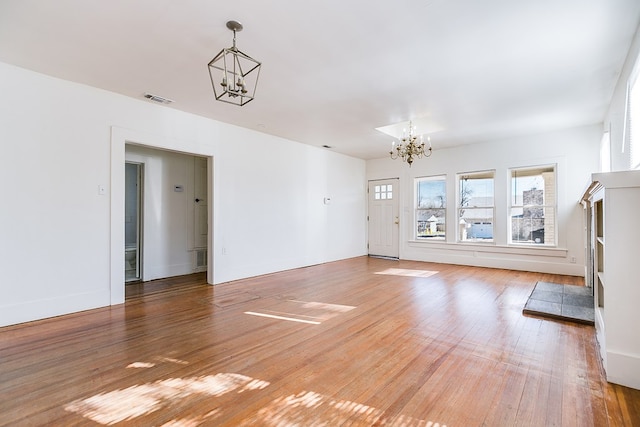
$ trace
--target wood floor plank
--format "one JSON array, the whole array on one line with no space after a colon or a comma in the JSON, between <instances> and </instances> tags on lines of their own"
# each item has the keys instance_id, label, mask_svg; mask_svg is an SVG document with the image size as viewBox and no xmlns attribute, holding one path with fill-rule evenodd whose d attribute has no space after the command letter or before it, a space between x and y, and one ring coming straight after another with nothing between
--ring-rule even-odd
<instances>
[{"instance_id":1,"label":"wood floor plank","mask_svg":"<svg viewBox=\"0 0 640 427\"><path fill-rule=\"evenodd\" d=\"M0 328L0 425L185 425L424 426L437 423L443 426L640 426L640 391L606 383L593 327L523 315L522 308L537 281L582 285L581 277L361 257L211 286L207 285L204 273L127 286L126 304Z\"/></svg>"}]
</instances>

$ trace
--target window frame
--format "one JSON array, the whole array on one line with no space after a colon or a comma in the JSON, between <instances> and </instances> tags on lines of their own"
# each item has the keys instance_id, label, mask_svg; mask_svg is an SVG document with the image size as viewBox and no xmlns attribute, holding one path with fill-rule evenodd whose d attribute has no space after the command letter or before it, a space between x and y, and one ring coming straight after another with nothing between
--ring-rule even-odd
<instances>
[{"instance_id":1,"label":"window frame","mask_svg":"<svg viewBox=\"0 0 640 427\"><path fill-rule=\"evenodd\" d=\"M456 219L457 223L456 238L456 242L465 243L495 244L495 208L495 180L496 172L494 168L489 170L459 173L456 176ZM467 179L491 179L491 204L486 206L474 205L462 205L469 202L465 200L462 188L463 184ZM465 238L472 229L476 223L467 223L463 217L465 211L483 211L481 210L491 211L490 226L491 224L491 238ZM483 227L479 227L478 232L482 232ZM480 225L485 225L484 220Z\"/></svg>"},{"instance_id":2,"label":"window frame","mask_svg":"<svg viewBox=\"0 0 640 427\"><path fill-rule=\"evenodd\" d=\"M440 175L426 176L418 177L414 178L414 196L413 200L414 206L413 237L416 241L427 242L442 242L446 241L447 237L447 174L441 174ZM444 188L442 206L438 208L434 207L420 207L420 202L419 198L420 194L419 188L421 183L427 181L442 181ZM419 222L419 216L425 216L418 213L421 211L437 210L442 212L442 215L437 218L442 218L443 222L428 226L431 229L435 228L435 232L438 233L439 224L442 224L443 231L435 236L431 237L427 236L421 236L421 228ZM426 224L424 224L424 228L426 229Z\"/></svg>"},{"instance_id":3,"label":"window frame","mask_svg":"<svg viewBox=\"0 0 640 427\"><path fill-rule=\"evenodd\" d=\"M611 172L611 147L610 128L609 130L604 131L601 139L600 146L600 172Z\"/></svg>"},{"instance_id":4,"label":"window frame","mask_svg":"<svg viewBox=\"0 0 640 427\"><path fill-rule=\"evenodd\" d=\"M513 167L508 169L509 189L509 194L507 207L508 237L507 241L508 245L531 247L557 247L558 237L558 232L557 228L558 220L558 164L543 164L545 165L518 167ZM527 240L514 240L513 231L513 213L514 209L522 209L524 219L524 211L527 207L538 209L542 209L544 213L542 217L537 217L543 219L543 233L546 234L547 229L548 209L551 209L552 217L549 221L549 225L553 230L553 240L549 242L548 237L543 235L543 242L537 242L533 239ZM553 172L553 200L549 202L543 177L543 204L538 204L528 205L524 203L524 191L523 196L522 205L514 204L514 197L517 197L517 188L514 188L514 180L519 177L514 176L514 172L522 172L525 174L520 177L541 175L546 172ZM532 235L534 230L530 230ZM533 172L539 172L537 175Z\"/></svg>"},{"instance_id":5,"label":"window frame","mask_svg":"<svg viewBox=\"0 0 640 427\"><path fill-rule=\"evenodd\" d=\"M628 136L629 152L628 162L630 170L640 169L640 55L636 60L634 66L627 82L626 119L625 127L626 127Z\"/></svg>"}]
</instances>

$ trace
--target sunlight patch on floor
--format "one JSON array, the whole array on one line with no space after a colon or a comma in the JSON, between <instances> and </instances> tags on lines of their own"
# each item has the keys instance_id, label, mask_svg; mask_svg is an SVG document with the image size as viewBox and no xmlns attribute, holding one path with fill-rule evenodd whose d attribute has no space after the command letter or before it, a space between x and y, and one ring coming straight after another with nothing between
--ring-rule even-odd
<instances>
[{"instance_id":1,"label":"sunlight patch on floor","mask_svg":"<svg viewBox=\"0 0 640 427\"><path fill-rule=\"evenodd\" d=\"M408 269L390 268L379 272L374 273L376 274L383 275L391 275L411 277L422 277L424 278L432 276L439 273L439 271L420 270Z\"/></svg>"},{"instance_id":2,"label":"sunlight patch on floor","mask_svg":"<svg viewBox=\"0 0 640 427\"><path fill-rule=\"evenodd\" d=\"M284 320L309 324L318 325L327 320L356 308L353 306L315 302L291 300L279 301L268 309L263 309L259 311L248 311L243 313L250 315L280 320Z\"/></svg>"},{"instance_id":3,"label":"sunlight patch on floor","mask_svg":"<svg viewBox=\"0 0 640 427\"><path fill-rule=\"evenodd\" d=\"M144 384L140 384L106 393L101 393L85 399L77 400L67 405L65 409L103 425L111 425L126 421L143 422L135 419L162 410L169 411L172 406L189 407L188 398L192 396L199 399L203 396L215 398L231 392L241 393L252 390L260 391L268 387L269 382L234 373L220 373L215 375L208 375L186 378L172 378ZM394 415L380 409L353 401L336 399L311 391L303 391L296 394L276 398L252 416L237 424L241 426L250 426L255 425L288 427L299 426L307 427L341 425L373 425L399 427L446 427L445 424L423 420L403 415ZM188 427L224 421L225 409L222 405L212 410L210 405L207 411L199 415L194 406L185 416L179 415L175 418L158 425L165 427Z\"/></svg>"},{"instance_id":4,"label":"sunlight patch on floor","mask_svg":"<svg viewBox=\"0 0 640 427\"><path fill-rule=\"evenodd\" d=\"M297 394L275 399L266 407L260 410L253 420L243 422L242 426L252 426L256 421L265 426L305 426L309 427L318 426L347 425L374 425L398 427L445 427L447 425L431 421L422 420L402 415L386 418L385 411L359 403L346 400L338 400L313 392L304 391Z\"/></svg>"},{"instance_id":5,"label":"sunlight patch on floor","mask_svg":"<svg viewBox=\"0 0 640 427\"><path fill-rule=\"evenodd\" d=\"M154 359L160 362L166 362L178 364L183 365L187 365L189 362L182 360L169 357L162 356L158 356Z\"/></svg>"},{"instance_id":6,"label":"sunlight patch on floor","mask_svg":"<svg viewBox=\"0 0 640 427\"><path fill-rule=\"evenodd\" d=\"M281 315L268 313L264 313L254 312L249 311L243 313L254 316L272 318L270 319L284 320L302 323L318 325L322 322L302 319Z\"/></svg>"},{"instance_id":7,"label":"sunlight patch on floor","mask_svg":"<svg viewBox=\"0 0 640 427\"><path fill-rule=\"evenodd\" d=\"M154 363L144 362L133 362L126 367L129 368L151 368L155 366L155 364Z\"/></svg>"},{"instance_id":8,"label":"sunlight patch on floor","mask_svg":"<svg viewBox=\"0 0 640 427\"><path fill-rule=\"evenodd\" d=\"M161 356L157 356L152 359L160 363L167 363L165 362L172 363L182 365L187 365L189 362L182 360L169 357ZM156 363L150 362L146 362L139 361L131 363L126 368L151 368L156 366Z\"/></svg>"},{"instance_id":9,"label":"sunlight patch on floor","mask_svg":"<svg viewBox=\"0 0 640 427\"><path fill-rule=\"evenodd\" d=\"M157 381L153 383L141 384L105 393L101 393L88 398L75 401L66 406L65 410L76 413L104 425L109 425L143 416L169 406L175 399L184 399L194 394L198 394L216 397L234 391L241 393L248 390L256 390L263 389L268 386L269 382L254 379L243 375L231 373L218 373L220 374L186 378L173 378Z\"/></svg>"}]
</instances>

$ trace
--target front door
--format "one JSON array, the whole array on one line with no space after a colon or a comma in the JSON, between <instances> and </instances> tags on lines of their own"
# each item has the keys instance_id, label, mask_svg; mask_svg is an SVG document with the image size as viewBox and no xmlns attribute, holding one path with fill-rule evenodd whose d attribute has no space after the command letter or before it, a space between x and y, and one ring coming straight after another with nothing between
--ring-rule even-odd
<instances>
[{"instance_id":1,"label":"front door","mask_svg":"<svg viewBox=\"0 0 640 427\"><path fill-rule=\"evenodd\" d=\"M382 180L369 181L368 196L369 200L368 207L368 235L369 239L368 250L369 255L395 258L399 258L399 202L398 198L399 178Z\"/></svg>"}]
</instances>

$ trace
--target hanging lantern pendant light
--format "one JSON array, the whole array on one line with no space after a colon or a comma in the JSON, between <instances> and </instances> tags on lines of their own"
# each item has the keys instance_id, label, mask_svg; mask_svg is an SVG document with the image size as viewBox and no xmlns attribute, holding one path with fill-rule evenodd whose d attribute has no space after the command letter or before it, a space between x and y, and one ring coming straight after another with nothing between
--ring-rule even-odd
<instances>
[{"instance_id":1,"label":"hanging lantern pendant light","mask_svg":"<svg viewBox=\"0 0 640 427\"><path fill-rule=\"evenodd\" d=\"M222 49L208 64L209 72L216 100L241 106L244 105L254 99L256 89L260 71L261 63L247 55L238 49L236 45L236 33L243 29L243 25L236 21L228 21L226 25L228 29L233 31L233 45L229 48Z\"/></svg>"}]
</instances>

